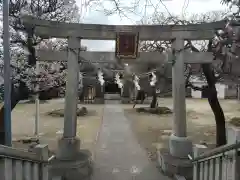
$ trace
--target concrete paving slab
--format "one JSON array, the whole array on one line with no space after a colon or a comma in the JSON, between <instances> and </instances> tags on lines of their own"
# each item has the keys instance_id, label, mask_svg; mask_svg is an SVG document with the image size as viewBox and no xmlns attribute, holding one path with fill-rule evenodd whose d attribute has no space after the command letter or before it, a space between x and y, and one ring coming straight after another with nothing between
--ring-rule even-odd
<instances>
[{"instance_id":1,"label":"concrete paving slab","mask_svg":"<svg viewBox=\"0 0 240 180\"><path fill-rule=\"evenodd\" d=\"M120 101L107 101L105 105L104 112L102 128L100 132L95 154L94 171L93 175L92 180L151 180L166 180L171 179L161 174L159 170L155 166L148 158L146 152L141 147L138 143L130 127L130 123L124 115L123 108L119 105Z\"/></svg>"}]
</instances>

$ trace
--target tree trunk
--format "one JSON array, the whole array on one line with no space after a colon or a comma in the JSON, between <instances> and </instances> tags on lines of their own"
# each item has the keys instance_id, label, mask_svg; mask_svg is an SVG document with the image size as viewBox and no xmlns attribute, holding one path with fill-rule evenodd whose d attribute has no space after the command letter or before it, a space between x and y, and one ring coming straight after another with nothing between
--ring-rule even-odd
<instances>
[{"instance_id":1,"label":"tree trunk","mask_svg":"<svg viewBox=\"0 0 240 180\"><path fill-rule=\"evenodd\" d=\"M21 83L20 84L20 85L18 89L16 90L15 91L14 87L12 83L11 100L11 110L13 110L20 100L24 99L27 95L28 97L28 92L26 87L25 84ZM0 110L0 144L5 145L6 145L5 136L5 130L4 113L4 104Z\"/></svg>"},{"instance_id":2,"label":"tree trunk","mask_svg":"<svg viewBox=\"0 0 240 180\"><path fill-rule=\"evenodd\" d=\"M202 66L203 72L207 81L208 86L206 90L208 95L208 101L211 108L214 114L216 125L216 146L218 147L226 144L227 142L226 137L225 118L224 113L218 100L216 86L215 88L216 80L215 75L213 69L211 68L211 64L202 64ZM212 41L210 40L208 44L208 50L206 51L211 52L212 50ZM192 45L192 50L196 52L199 52L199 50L193 46Z\"/></svg>"},{"instance_id":3,"label":"tree trunk","mask_svg":"<svg viewBox=\"0 0 240 180\"><path fill-rule=\"evenodd\" d=\"M217 91L215 85L215 76L214 72L211 68L211 65L209 64L202 64L202 66L203 72L206 78L208 85L207 90L206 88L208 95L208 101L211 108L214 114L216 125L216 147L224 145L227 143L226 137L225 118L224 113L219 102L217 95Z\"/></svg>"},{"instance_id":4,"label":"tree trunk","mask_svg":"<svg viewBox=\"0 0 240 180\"><path fill-rule=\"evenodd\" d=\"M152 100L150 106L150 108L156 108L157 104L157 99L156 88L154 85L152 88Z\"/></svg>"}]
</instances>

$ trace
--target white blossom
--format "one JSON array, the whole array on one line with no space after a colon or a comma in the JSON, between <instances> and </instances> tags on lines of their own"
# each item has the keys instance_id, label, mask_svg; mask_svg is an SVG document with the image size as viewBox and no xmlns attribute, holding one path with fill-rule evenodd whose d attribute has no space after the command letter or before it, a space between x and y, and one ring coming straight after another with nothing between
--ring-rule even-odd
<instances>
[{"instance_id":1,"label":"white blossom","mask_svg":"<svg viewBox=\"0 0 240 180\"><path fill-rule=\"evenodd\" d=\"M103 86L105 82L104 80L102 71L99 70L98 73L98 81L100 82L101 86Z\"/></svg>"}]
</instances>

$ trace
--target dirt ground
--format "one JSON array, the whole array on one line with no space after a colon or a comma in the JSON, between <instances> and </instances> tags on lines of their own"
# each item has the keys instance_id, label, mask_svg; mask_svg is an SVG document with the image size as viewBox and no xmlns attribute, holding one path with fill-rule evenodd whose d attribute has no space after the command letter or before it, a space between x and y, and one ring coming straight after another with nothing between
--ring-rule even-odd
<instances>
[{"instance_id":1,"label":"dirt ground","mask_svg":"<svg viewBox=\"0 0 240 180\"><path fill-rule=\"evenodd\" d=\"M172 127L172 114L168 115L154 115L139 113L129 105L121 105L124 109L125 114L131 123L132 129L141 146L148 152L150 159L155 160L156 158L156 148L166 147L168 144L168 140ZM206 99L187 99L187 126L188 134L192 139L194 143L201 143L214 144L215 140L215 122L213 114ZM49 144L50 150L55 151L57 148L57 140L62 136L63 124L63 117L52 117L46 114L53 110L64 108L64 101L60 99L58 100L53 100L40 104L40 117L39 132L40 142ZM81 148L88 149L92 152L94 152L94 147L96 143L96 138L101 126L104 105L89 105L79 105L79 107L85 106L90 111L89 115L82 117L78 117L77 126L77 134L81 140ZM35 104L18 104L12 113L12 128L14 144L15 148L23 145L20 143L16 143L17 140L26 138L27 137L34 137L35 106ZM227 122L231 117L240 117L240 102L233 100L221 100L220 102L224 111ZM159 106L165 106L172 109L172 98L166 98L164 99L158 99ZM136 108L139 107L148 106L149 105L137 105Z\"/></svg>"},{"instance_id":2,"label":"dirt ground","mask_svg":"<svg viewBox=\"0 0 240 180\"><path fill-rule=\"evenodd\" d=\"M171 134L172 130L172 114L168 115L154 115L136 112L136 110L132 108L132 105L123 105L125 110L125 114L131 122L132 128L141 146L145 148L149 155L152 160L156 160L156 149L159 148L168 146L168 139ZM213 114L208 103L206 99L186 99L187 108L187 127L188 135L193 141L193 143L198 143L215 144L215 122ZM221 100L220 102L225 114L226 120L229 121L233 117L240 117L240 102L233 100ZM172 98L166 98L158 100L159 106L164 106L168 107L172 109ZM138 105L135 107L144 107L149 105Z\"/></svg>"},{"instance_id":3,"label":"dirt ground","mask_svg":"<svg viewBox=\"0 0 240 180\"><path fill-rule=\"evenodd\" d=\"M50 150L55 151L57 148L57 140L62 136L63 130L63 125L64 121L63 117L53 117L46 114L53 110L60 109L64 108L64 102L61 98L57 100L52 100L45 103L40 103L40 110L39 133L40 143L45 143L49 145ZM94 147L96 142L96 137L101 125L103 113L103 105L79 104L79 107L85 106L89 110L89 115L84 116L82 117L78 117L77 126L77 135L81 140L81 148L88 149L93 152ZM26 147L20 143L15 142L20 139L25 139L29 137L34 137L35 108L35 104L23 103L25 104L18 104L16 108L12 111L12 127L13 137L14 143L12 144L16 147L22 146Z\"/></svg>"}]
</instances>

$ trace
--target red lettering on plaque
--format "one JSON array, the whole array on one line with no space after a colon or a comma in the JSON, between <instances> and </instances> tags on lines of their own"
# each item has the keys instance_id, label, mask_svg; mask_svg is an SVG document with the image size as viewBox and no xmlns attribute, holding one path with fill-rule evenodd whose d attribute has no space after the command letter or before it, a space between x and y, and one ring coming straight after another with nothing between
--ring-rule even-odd
<instances>
[{"instance_id":1,"label":"red lettering on plaque","mask_svg":"<svg viewBox=\"0 0 240 180\"><path fill-rule=\"evenodd\" d=\"M138 49L139 33L138 33L121 32L117 34L116 41L116 50L115 48L116 55L117 57L122 59L123 58L129 59L130 58L137 58L138 54Z\"/></svg>"}]
</instances>

